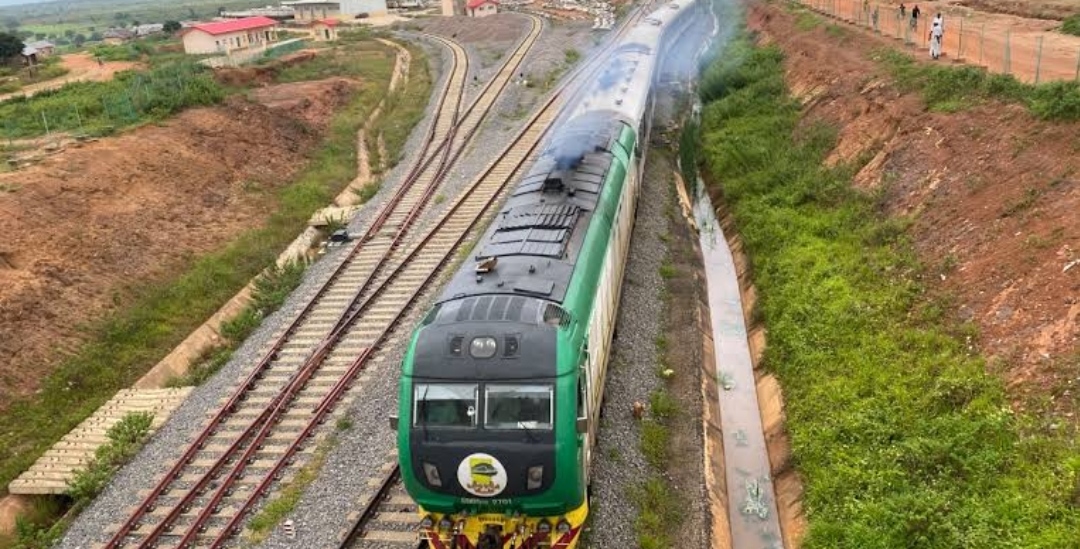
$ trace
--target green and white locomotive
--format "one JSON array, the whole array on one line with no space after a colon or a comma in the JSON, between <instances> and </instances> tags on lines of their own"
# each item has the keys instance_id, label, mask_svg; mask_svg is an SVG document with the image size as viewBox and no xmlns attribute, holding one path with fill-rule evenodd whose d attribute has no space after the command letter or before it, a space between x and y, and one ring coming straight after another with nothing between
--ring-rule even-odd
<instances>
[{"instance_id":1,"label":"green and white locomotive","mask_svg":"<svg viewBox=\"0 0 1080 549\"><path fill-rule=\"evenodd\" d=\"M515 187L472 253L415 331L403 362L399 397L398 452L404 486L422 509L422 536L436 549L573 548L588 513L589 464L597 429L607 363L639 190L640 149L658 49L665 37L678 32L672 25L689 19L692 5L669 4L649 15L624 36L599 75L583 88L554 130L545 150Z\"/></svg>"}]
</instances>

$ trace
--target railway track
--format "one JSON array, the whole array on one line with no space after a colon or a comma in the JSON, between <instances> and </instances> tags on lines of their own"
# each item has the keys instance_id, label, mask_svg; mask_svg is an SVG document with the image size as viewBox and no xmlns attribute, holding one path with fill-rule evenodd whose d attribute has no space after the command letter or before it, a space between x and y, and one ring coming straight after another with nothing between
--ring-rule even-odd
<instances>
[{"instance_id":1,"label":"railway track","mask_svg":"<svg viewBox=\"0 0 1080 549\"><path fill-rule=\"evenodd\" d=\"M439 115L429 129L428 148L403 185L369 227L358 246L227 400L188 449L113 536L106 547L160 547L221 546L240 531L249 513L270 493L272 485L304 454L314 450L309 440L327 419L363 368L375 358L396 327L452 260L452 254L484 222L558 115L562 100L573 88L567 84L552 94L499 155L420 236L409 233L413 223L437 188L449 165L465 146L502 89L540 32L536 21L533 30L463 116L456 108L449 112L455 122L440 124L448 102L460 104L462 92L444 91ZM455 65L448 88L465 79L468 70L458 68L468 61L463 57ZM353 531L360 533L378 512L363 512ZM574 71L574 75L596 69L599 56ZM378 502L405 505L400 496L377 498ZM459 45L454 51L455 59L464 54Z\"/></svg>"},{"instance_id":2,"label":"railway track","mask_svg":"<svg viewBox=\"0 0 1080 549\"><path fill-rule=\"evenodd\" d=\"M386 308L373 307L373 289L385 287L386 278L380 276L434 191L450 160L456 144L463 148L539 34L540 21L534 20L534 28L463 116L460 109L468 72L467 55L456 43L435 37L453 51L454 65L428 133L422 157L367 230L357 246L218 411L188 449L112 537L106 547L189 546L194 543L220 545L237 527L256 501L296 458L302 444L340 397L351 377L340 382L346 366L358 353L368 357L376 332L371 327L389 320ZM366 323L353 327L363 312ZM306 421L314 415L319 422Z\"/></svg>"},{"instance_id":3,"label":"railway track","mask_svg":"<svg viewBox=\"0 0 1080 549\"><path fill-rule=\"evenodd\" d=\"M419 539L416 529L417 506L406 492L400 478L400 470L395 463L384 465L385 475L372 483L373 492L368 496L364 508L357 513L349 530L345 533L343 541L339 545L339 549L366 549L370 547L378 547L393 546L423 548L427 547L427 543Z\"/></svg>"}]
</instances>

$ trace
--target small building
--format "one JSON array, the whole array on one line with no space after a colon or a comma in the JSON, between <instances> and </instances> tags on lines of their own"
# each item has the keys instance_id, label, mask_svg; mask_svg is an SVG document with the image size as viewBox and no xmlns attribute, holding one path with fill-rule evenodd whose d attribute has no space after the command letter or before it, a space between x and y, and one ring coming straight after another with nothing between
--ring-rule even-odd
<instances>
[{"instance_id":1,"label":"small building","mask_svg":"<svg viewBox=\"0 0 1080 549\"><path fill-rule=\"evenodd\" d=\"M21 55L26 66L32 66L37 64L38 60L38 50L32 47L24 45Z\"/></svg>"},{"instance_id":2,"label":"small building","mask_svg":"<svg viewBox=\"0 0 1080 549\"><path fill-rule=\"evenodd\" d=\"M56 45L51 42L44 40L40 40L38 41L24 42L24 47L34 49L38 58L42 58L51 56L54 53Z\"/></svg>"},{"instance_id":3,"label":"small building","mask_svg":"<svg viewBox=\"0 0 1080 549\"><path fill-rule=\"evenodd\" d=\"M323 0L297 0L299 1L285 2L282 4L293 9L295 20L304 22L313 21L321 21L333 18L336 19L341 19L341 6L340 2Z\"/></svg>"},{"instance_id":4,"label":"small building","mask_svg":"<svg viewBox=\"0 0 1080 549\"><path fill-rule=\"evenodd\" d=\"M143 24L131 27L132 33L137 37L147 36L164 32L164 24L158 23L154 23L152 24Z\"/></svg>"},{"instance_id":5,"label":"small building","mask_svg":"<svg viewBox=\"0 0 1080 549\"><path fill-rule=\"evenodd\" d=\"M260 16L233 20L196 24L182 31L182 37L185 53L189 54L230 53L234 51L264 47L277 40L276 20Z\"/></svg>"},{"instance_id":6,"label":"small building","mask_svg":"<svg viewBox=\"0 0 1080 549\"><path fill-rule=\"evenodd\" d=\"M498 10L498 0L469 0L466 6L466 14L471 17L484 17L496 14Z\"/></svg>"},{"instance_id":7,"label":"small building","mask_svg":"<svg viewBox=\"0 0 1080 549\"><path fill-rule=\"evenodd\" d=\"M309 21L330 19L349 20L386 15L388 11L386 0L295 0L282 2L284 6L293 7L296 21Z\"/></svg>"},{"instance_id":8,"label":"small building","mask_svg":"<svg viewBox=\"0 0 1080 549\"><path fill-rule=\"evenodd\" d=\"M327 19L325 20L313 21L310 26L313 34L314 41L332 41L337 40L338 36L336 27L341 23L337 20L333 19Z\"/></svg>"},{"instance_id":9,"label":"small building","mask_svg":"<svg viewBox=\"0 0 1080 549\"><path fill-rule=\"evenodd\" d=\"M102 35L102 39L106 44L115 45L120 45L134 38L134 34L129 30L121 28L113 28L105 31Z\"/></svg>"}]
</instances>

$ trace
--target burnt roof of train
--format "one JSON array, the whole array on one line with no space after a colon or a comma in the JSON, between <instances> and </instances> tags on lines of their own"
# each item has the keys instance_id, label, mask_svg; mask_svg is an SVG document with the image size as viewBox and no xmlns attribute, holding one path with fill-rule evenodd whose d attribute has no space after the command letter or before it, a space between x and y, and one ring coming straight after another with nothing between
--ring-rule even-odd
<instances>
[{"instance_id":1,"label":"burnt roof of train","mask_svg":"<svg viewBox=\"0 0 1080 549\"><path fill-rule=\"evenodd\" d=\"M597 111L580 116L572 120L552 138L548 147L519 182L472 252L469 259L455 275L438 301L442 301L487 294L507 294L531 297L561 303L565 296L590 221L614 158L611 152L625 124L614 111ZM492 265L488 272L479 272Z\"/></svg>"}]
</instances>

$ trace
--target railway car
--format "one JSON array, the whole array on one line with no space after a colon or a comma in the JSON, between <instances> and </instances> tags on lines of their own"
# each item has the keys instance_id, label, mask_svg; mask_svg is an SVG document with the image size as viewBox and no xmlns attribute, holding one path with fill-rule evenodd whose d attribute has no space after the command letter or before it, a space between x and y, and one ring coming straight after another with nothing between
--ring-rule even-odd
<instances>
[{"instance_id":1,"label":"railway car","mask_svg":"<svg viewBox=\"0 0 1080 549\"><path fill-rule=\"evenodd\" d=\"M565 110L542 154L513 188L506 202L413 334L402 365L397 424L400 471L405 487L421 510L421 536L434 549L491 549L574 548L588 513L589 464L595 439L606 369L639 190L641 146L657 55L666 36L676 35L692 9L674 3L656 10L626 33L600 71Z\"/></svg>"}]
</instances>

